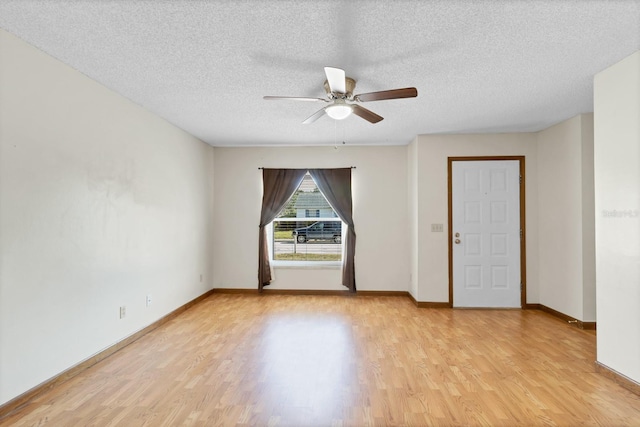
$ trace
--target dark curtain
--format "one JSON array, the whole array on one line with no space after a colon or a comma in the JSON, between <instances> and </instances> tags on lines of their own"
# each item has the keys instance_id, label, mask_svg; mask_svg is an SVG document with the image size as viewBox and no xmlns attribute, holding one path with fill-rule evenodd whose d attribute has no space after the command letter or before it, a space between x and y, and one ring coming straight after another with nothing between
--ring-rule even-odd
<instances>
[{"instance_id":1,"label":"dark curtain","mask_svg":"<svg viewBox=\"0 0 640 427\"><path fill-rule=\"evenodd\" d=\"M342 284L349 289L350 292L356 292L355 273L354 261L356 238L352 213L351 169L352 168L343 168L341 169L310 169L309 173L324 196L343 222L347 224L348 228L345 243L345 257L343 261L342 278Z\"/></svg>"},{"instance_id":2,"label":"dark curtain","mask_svg":"<svg viewBox=\"0 0 640 427\"><path fill-rule=\"evenodd\" d=\"M265 286L269 285L271 281L271 276L269 260L268 243L265 226L269 224L277 215L282 209L301 183L303 178L307 171L306 169L263 169L263 192L262 207L259 228L259 269L258 273L260 290Z\"/></svg>"}]
</instances>

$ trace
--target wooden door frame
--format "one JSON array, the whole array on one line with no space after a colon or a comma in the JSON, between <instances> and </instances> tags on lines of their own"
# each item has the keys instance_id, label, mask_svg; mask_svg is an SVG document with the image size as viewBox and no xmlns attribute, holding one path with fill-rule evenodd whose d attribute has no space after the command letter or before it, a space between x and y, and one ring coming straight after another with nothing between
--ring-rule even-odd
<instances>
[{"instance_id":1,"label":"wooden door frame","mask_svg":"<svg viewBox=\"0 0 640 427\"><path fill-rule=\"evenodd\" d=\"M522 231L522 235L520 241L520 269L521 291L521 309L527 308L526 264L526 243L525 198L525 156L470 156L468 157L448 157L448 252L449 274L449 305L453 308L453 247L452 243L453 235L453 226L452 222L453 218L452 203L453 194L452 183L452 163L458 161L518 161L520 178L519 184L520 212L520 227Z\"/></svg>"}]
</instances>

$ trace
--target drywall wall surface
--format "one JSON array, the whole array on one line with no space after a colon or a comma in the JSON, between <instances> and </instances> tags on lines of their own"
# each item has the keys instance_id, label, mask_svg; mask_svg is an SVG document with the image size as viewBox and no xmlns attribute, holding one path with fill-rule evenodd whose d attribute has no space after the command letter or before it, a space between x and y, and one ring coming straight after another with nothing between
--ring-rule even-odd
<instances>
[{"instance_id":1,"label":"drywall wall surface","mask_svg":"<svg viewBox=\"0 0 640 427\"><path fill-rule=\"evenodd\" d=\"M262 172L258 167L277 168L335 168L355 166L352 173L353 213L357 239L355 261L357 290L408 290L409 274L409 246L407 218L407 147L341 146L337 147L316 147L216 148L215 163L215 195L216 203L214 218L216 237L214 252L214 287L219 288L257 288L258 228L262 195ZM274 279L268 289L315 289L342 290L340 269L306 267L300 268L274 268Z\"/></svg>"},{"instance_id":2,"label":"drywall wall surface","mask_svg":"<svg viewBox=\"0 0 640 427\"><path fill-rule=\"evenodd\" d=\"M594 177L594 118L593 113L581 114L582 156L582 251L583 321L590 322L595 322L597 317L596 312L596 278L595 239L595 200Z\"/></svg>"},{"instance_id":3,"label":"drywall wall surface","mask_svg":"<svg viewBox=\"0 0 640 427\"><path fill-rule=\"evenodd\" d=\"M213 148L209 146L4 31L0 30L0 405L147 326L211 288L213 176ZM152 295L152 305L146 306L146 295ZM120 306L126 307L124 318L120 319Z\"/></svg>"},{"instance_id":4,"label":"drywall wall surface","mask_svg":"<svg viewBox=\"0 0 640 427\"><path fill-rule=\"evenodd\" d=\"M596 75L594 79L594 133L596 256L597 344L597 361L640 384L640 50Z\"/></svg>"},{"instance_id":5,"label":"drywall wall surface","mask_svg":"<svg viewBox=\"0 0 640 427\"><path fill-rule=\"evenodd\" d=\"M539 227L539 281L540 303L555 310L583 321L595 321L594 306L588 316L584 316L585 298L595 301L595 289L592 283L584 283L594 279L593 275L586 274L590 266L584 266L584 258L593 253L593 240L582 238L585 232L593 234L589 229L594 224L587 219L593 216L593 184L588 181L593 175L592 150L592 132L588 132L589 118L579 115L538 133L538 169L539 185L538 189ZM586 212L587 221L582 220ZM583 136L583 130L589 133ZM588 291L594 295L587 295Z\"/></svg>"},{"instance_id":6,"label":"drywall wall surface","mask_svg":"<svg viewBox=\"0 0 640 427\"><path fill-rule=\"evenodd\" d=\"M449 297L448 254L448 177L447 166L449 157L486 156L503 156L518 155L525 156L526 218L527 303L537 303L539 298L537 270L538 266L537 244L538 232L537 209L537 154L535 134L523 133L519 134L444 135L420 135L417 139L417 180L418 184L417 197L419 252L417 256L418 272L418 301L431 302L447 302ZM431 224L443 224L445 232L431 232Z\"/></svg>"},{"instance_id":7,"label":"drywall wall surface","mask_svg":"<svg viewBox=\"0 0 640 427\"><path fill-rule=\"evenodd\" d=\"M419 216L418 207L418 156L417 152L418 144L416 137L407 148L408 180L408 224L409 228L410 258L410 275L409 280L410 282L409 291L415 300L418 300L419 291L418 288L419 279L418 266L418 257L420 246L418 237L419 231L418 220Z\"/></svg>"}]
</instances>

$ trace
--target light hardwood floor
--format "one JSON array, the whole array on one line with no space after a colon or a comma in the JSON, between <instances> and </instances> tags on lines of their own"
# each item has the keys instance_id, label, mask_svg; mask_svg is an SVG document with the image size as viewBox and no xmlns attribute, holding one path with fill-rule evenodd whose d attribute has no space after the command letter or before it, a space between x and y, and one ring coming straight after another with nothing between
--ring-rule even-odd
<instances>
[{"instance_id":1,"label":"light hardwood floor","mask_svg":"<svg viewBox=\"0 0 640 427\"><path fill-rule=\"evenodd\" d=\"M640 426L640 398L595 372L595 333L579 330L541 311L417 309L407 297L366 297L214 294L174 319L62 385L38 397L26 407L1 421L2 425L33 426L148 426L215 425L298 426L444 426L467 425L509 426L560 425Z\"/></svg>"}]
</instances>

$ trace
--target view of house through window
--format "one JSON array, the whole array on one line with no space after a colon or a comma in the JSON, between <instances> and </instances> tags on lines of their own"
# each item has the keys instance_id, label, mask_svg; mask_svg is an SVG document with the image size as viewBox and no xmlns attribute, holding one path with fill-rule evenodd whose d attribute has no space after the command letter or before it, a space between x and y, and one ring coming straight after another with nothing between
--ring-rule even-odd
<instances>
[{"instance_id":1,"label":"view of house through window","mask_svg":"<svg viewBox=\"0 0 640 427\"><path fill-rule=\"evenodd\" d=\"M309 174L307 173L299 187L273 222L272 251L273 260L292 261L342 261L342 232L343 224Z\"/></svg>"}]
</instances>

